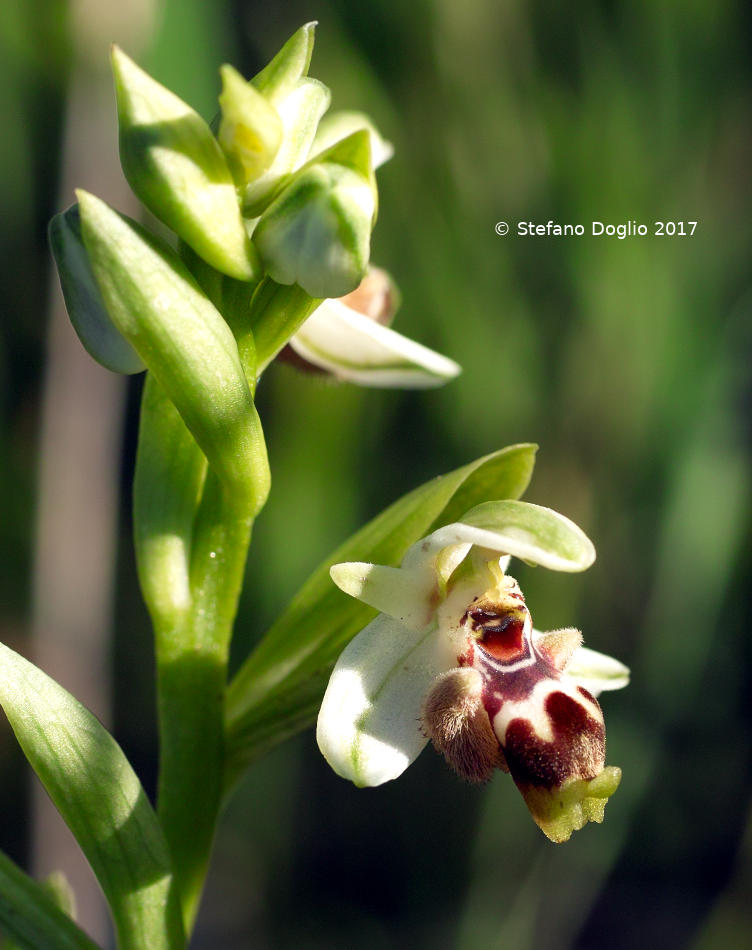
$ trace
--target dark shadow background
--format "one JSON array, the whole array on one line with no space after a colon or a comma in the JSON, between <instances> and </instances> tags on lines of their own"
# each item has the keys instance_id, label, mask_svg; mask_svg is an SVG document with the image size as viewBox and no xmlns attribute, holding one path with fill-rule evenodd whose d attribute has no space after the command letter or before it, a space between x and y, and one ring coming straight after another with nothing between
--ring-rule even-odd
<instances>
[{"instance_id":1,"label":"dark shadow background","mask_svg":"<svg viewBox=\"0 0 752 950\"><path fill-rule=\"evenodd\" d=\"M623 766L624 779L601 828L589 827L558 848L539 835L511 783L501 775L484 790L463 786L429 750L399 781L375 790L357 791L329 772L308 732L253 766L225 816L195 944L207 948L447 948L533 949L744 948L752 938L750 794L750 418L752 341L748 172L752 142L749 6L736 0L547 3L486 0L348 3L340 0L276 4L168 0L159 12L140 62L210 119L216 109L217 65L228 60L251 76L306 19L320 20L311 73L333 88L333 106L366 109L396 148L396 157L379 172L380 210L371 257L394 274L404 297L396 328L460 361L464 375L439 392L381 392L322 384L274 366L258 393L275 478L272 499L258 522L235 645L238 663L319 559L371 515L418 483L507 443L532 440L542 446L529 500L557 508L585 527L597 546L599 560L585 575L559 577L524 568L519 574L538 627L581 626L589 646L618 655L634 669L631 688L605 697L610 762ZM0 13L0 203L1 307L0 638L28 654L41 386L45 371L46 315L52 288L45 223L73 197L59 195L67 97L79 54L70 7L60 2L10 0ZM129 491L140 380L130 380L121 472L115 639L112 648L115 734L153 792L156 748L149 627L137 590L130 537ZM0 732L2 841L15 859L27 862L27 779L11 734ZM584 223L584 238L518 237L516 221ZM651 236L622 239L587 236L591 221L647 223ZM693 237L653 237L655 220L698 221ZM497 237L495 222L509 221L513 234Z\"/></svg>"}]
</instances>

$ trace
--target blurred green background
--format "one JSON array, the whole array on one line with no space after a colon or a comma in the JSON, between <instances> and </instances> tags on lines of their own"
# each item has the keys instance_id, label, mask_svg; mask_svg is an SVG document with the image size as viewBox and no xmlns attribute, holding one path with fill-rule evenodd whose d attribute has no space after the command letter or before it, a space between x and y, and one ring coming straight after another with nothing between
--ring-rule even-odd
<instances>
[{"instance_id":1,"label":"blurred green background","mask_svg":"<svg viewBox=\"0 0 752 950\"><path fill-rule=\"evenodd\" d=\"M57 337L48 334L48 313L57 293L44 238L47 220L71 201L70 167L93 169L80 183L120 207L113 127L105 150L87 124L86 94L114 115L106 48L113 39L209 119L216 110L219 64L229 60L249 76L306 20L320 20L311 73L333 88L333 106L366 109L397 151L380 173L380 211L371 256L394 274L404 297L396 328L460 361L465 372L439 392L386 392L323 384L274 366L258 393L275 478L272 499L258 522L235 644L239 662L321 556L398 495L433 476L513 441L537 441L542 448L528 500L555 507L582 525L596 542L598 562L582 577L518 572L538 627L581 626L588 645L619 656L634 669L630 689L604 697L610 763L623 766L624 779L601 828L590 826L563 846L553 846L536 830L511 782L502 775L482 789L464 786L429 749L399 781L375 790L357 791L328 771L309 731L253 766L224 817L195 947L236 948L480 948L743 948L752 941L752 704L750 700L750 434L752 333L750 152L752 148L750 6L738 0L581 0L565 5L517 0L417 0L413 3L331 0L302 3L5 0L0 8L0 268L2 420L0 431L0 639L33 656L32 631L59 617L55 597L46 603L41 519L63 507L75 520L60 542L74 566L86 559L88 530L96 532L98 471L80 457L72 479L90 500L79 510L67 505L54 452L66 452L49 434ZM125 398L110 389L112 416L101 421L102 398L85 393L72 421L81 444L102 445L104 426L116 499L114 639L102 648L112 676L112 724L150 793L154 789L156 748L149 626L135 581L128 517L139 381L131 379ZM0 730L2 846L26 867L31 862L31 782L6 724ZM699 222L693 237L516 237L516 221L571 223L673 220ZM74 673L106 694L106 677L89 668L85 650L75 655ZM513 234L497 237L495 222L509 221Z\"/></svg>"}]
</instances>

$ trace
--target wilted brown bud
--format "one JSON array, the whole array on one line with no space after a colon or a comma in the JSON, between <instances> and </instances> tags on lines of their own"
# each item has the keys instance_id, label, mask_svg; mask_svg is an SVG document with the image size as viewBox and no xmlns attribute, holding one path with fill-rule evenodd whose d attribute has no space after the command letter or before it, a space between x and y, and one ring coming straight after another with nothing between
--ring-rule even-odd
<instances>
[{"instance_id":1,"label":"wilted brown bud","mask_svg":"<svg viewBox=\"0 0 752 950\"><path fill-rule=\"evenodd\" d=\"M384 326L390 325L399 305L399 294L395 285L386 271L374 266L370 266L364 278L356 289L343 297L339 298L345 305Z\"/></svg>"}]
</instances>

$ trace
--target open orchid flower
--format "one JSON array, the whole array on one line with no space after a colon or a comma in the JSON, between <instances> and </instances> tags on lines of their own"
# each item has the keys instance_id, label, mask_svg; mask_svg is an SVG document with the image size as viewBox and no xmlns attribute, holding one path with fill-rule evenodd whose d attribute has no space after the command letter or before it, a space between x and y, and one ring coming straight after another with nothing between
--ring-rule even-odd
<instances>
[{"instance_id":1,"label":"open orchid flower","mask_svg":"<svg viewBox=\"0 0 752 950\"><path fill-rule=\"evenodd\" d=\"M392 330L389 326L398 305L399 295L388 274L381 269L372 266L357 289L344 297L326 300L320 305L291 339L289 346L303 366L361 386L396 388L427 388L443 385L462 371L456 362Z\"/></svg>"},{"instance_id":2,"label":"open orchid flower","mask_svg":"<svg viewBox=\"0 0 752 950\"><path fill-rule=\"evenodd\" d=\"M601 691L627 685L629 670L613 658L582 648L580 632L569 628L545 634L535 631L519 585L506 572L510 556L554 570L574 572L586 569L596 557L592 544L578 527L555 511L518 501L488 502L469 511L460 522L440 528L410 547L399 568L363 563L337 564L330 571L339 588L382 612L348 644L334 668L319 714L317 736L321 751L336 772L360 786L375 786L399 776L430 740L459 774L470 781L486 781L497 768L510 772L537 824L552 841L563 841L588 821L602 822L606 801L619 784L620 769L605 766L605 731L602 713L595 696Z\"/></svg>"}]
</instances>

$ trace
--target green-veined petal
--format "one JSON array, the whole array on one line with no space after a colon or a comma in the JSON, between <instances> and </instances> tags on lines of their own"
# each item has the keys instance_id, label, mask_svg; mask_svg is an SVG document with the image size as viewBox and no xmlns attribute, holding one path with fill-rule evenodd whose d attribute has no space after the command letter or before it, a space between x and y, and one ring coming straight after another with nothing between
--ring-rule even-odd
<instances>
[{"instance_id":1,"label":"green-veined petal","mask_svg":"<svg viewBox=\"0 0 752 950\"><path fill-rule=\"evenodd\" d=\"M351 641L338 660L326 691L318 718L317 739L321 751L336 773L360 786L376 786L397 777L413 762L428 741L419 727L423 697L437 675L457 664L447 639L436 635L435 624L421 631L411 631L396 620L381 614Z\"/></svg>"},{"instance_id":2,"label":"green-veined petal","mask_svg":"<svg viewBox=\"0 0 752 950\"><path fill-rule=\"evenodd\" d=\"M441 385L459 374L462 370L457 363L388 328L377 323L335 299L328 299L322 303L290 341L294 350L308 362L330 372L338 378L361 385L376 387L426 388Z\"/></svg>"},{"instance_id":3,"label":"green-veined petal","mask_svg":"<svg viewBox=\"0 0 752 950\"><path fill-rule=\"evenodd\" d=\"M435 585L432 579L423 574L416 574L397 568L361 562L345 562L333 566L330 571L331 578L341 590L401 622L411 629L424 629L430 621L434 609L429 599Z\"/></svg>"},{"instance_id":4,"label":"green-veined petal","mask_svg":"<svg viewBox=\"0 0 752 950\"><path fill-rule=\"evenodd\" d=\"M412 546L401 563L403 568L420 570L434 564L444 548L462 543L469 544L513 557L557 571L574 572L585 570L596 559L593 545L581 529L564 516L550 509L524 502L507 500L487 502L477 506L465 514L460 522L444 526Z\"/></svg>"}]
</instances>

